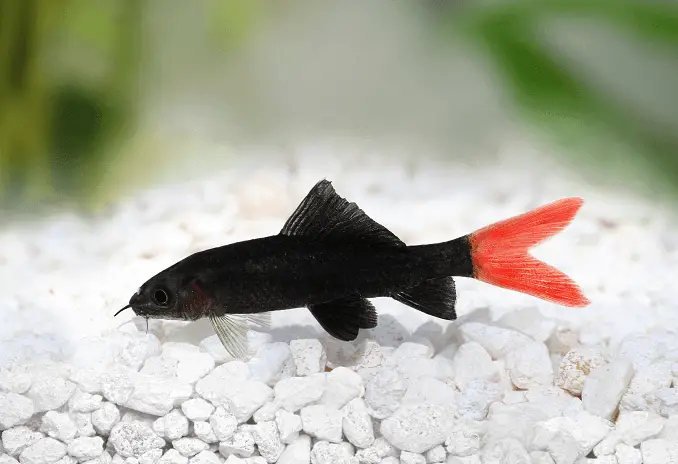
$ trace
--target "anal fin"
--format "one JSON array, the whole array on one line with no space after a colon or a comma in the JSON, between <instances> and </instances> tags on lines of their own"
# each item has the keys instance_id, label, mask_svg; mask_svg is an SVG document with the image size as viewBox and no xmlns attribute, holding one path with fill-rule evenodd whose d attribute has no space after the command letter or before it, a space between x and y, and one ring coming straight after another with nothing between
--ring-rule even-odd
<instances>
[{"instance_id":1,"label":"anal fin","mask_svg":"<svg viewBox=\"0 0 678 464\"><path fill-rule=\"evenodd\" d=\"M364 298L360 297L348 297L323 303L308 305L308 308L319 323L331 336L343 341L351 341L356 339L360 329L371 329L377 326L378 318L376 310L371 302Z\"/></svg>"},{"instance_id":2,"label":"anal fin","mask_svg":"<svg viewBox=\"0 0 678 464\"><path fill-rule=\"evenodd\" d=\"M457 317L455 308L456 304L456 289L454 281L452 277L445 277L443 278L433 279L427 280L416 286L400 292L390 295L393 299L427 314L439 318L447 320L453 320Z\"/></svg>"}]
</instances>

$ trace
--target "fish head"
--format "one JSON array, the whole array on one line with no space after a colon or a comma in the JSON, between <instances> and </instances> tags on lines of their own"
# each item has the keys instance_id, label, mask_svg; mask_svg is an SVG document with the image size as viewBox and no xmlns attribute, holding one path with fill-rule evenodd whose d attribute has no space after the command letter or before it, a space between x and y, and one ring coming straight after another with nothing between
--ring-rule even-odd
<instances>
[{"instance_id":1,"label":"fish head","mask_svg":"<svg viewBox=\"0 0 678 464\"><path fill-rule=\"evenodd\" d=\"M201 283L198 278L165 271L153 277L143 284L135 294L129 299L129 305L137 316L156 319L196 320L207 315L209 308L209 301Z\"/></svg>"}]
</instances>

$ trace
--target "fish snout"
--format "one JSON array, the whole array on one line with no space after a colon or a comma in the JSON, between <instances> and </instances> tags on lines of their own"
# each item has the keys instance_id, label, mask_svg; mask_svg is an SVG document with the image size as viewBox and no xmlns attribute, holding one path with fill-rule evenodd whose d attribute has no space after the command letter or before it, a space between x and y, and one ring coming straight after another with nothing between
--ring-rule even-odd
<instances>
[{"instance_id":1,"label":"fish snout","mask_svg":"<svg viewBox=\"0 0 678 464\"><path fill-rule=\"evenodd\" d=\"M140 296L139 292L137 292L130 298L129 303L129 305L133 307L136 305L139 305L140 301Z\"/></svg>"},{"instance_id":2,"label":"fish snout","mask_svg":"<svg viewBox=\"0 0 678 464\"><path fill-rule=\"evenodd\" d=\"M145 303L142 299L140 292L136 292L129 300L129 305L137 316L145 316L146 311L144 311Z\"/></svg>"}]
</instances>

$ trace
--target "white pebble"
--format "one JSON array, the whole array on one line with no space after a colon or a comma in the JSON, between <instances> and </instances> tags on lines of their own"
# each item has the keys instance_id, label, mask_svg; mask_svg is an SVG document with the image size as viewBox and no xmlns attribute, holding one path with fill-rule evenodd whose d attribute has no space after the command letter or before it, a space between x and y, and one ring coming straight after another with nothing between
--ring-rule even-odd
<instances>
[{"instance_id":1,"label":"white pebble","mask_svg":"<svg viewBox=\"0 0 678 464\"><path fill-rule=\"evenodd\" d=\"M169 378L175 378L177 374L177 369L180 362L174 358L167 358L160 356L154 356L147 359L141 369L140 373L156 377Z\"/></svg>"},{"instance_id":2,"label":"white pebble","mask_svg":"<svg viewBox=\"0 0 678 464\"><path fill-rule=\"evenodd\" d=\"M176 369L176 377L179 381L184 382L189 384L193 384L213 370L215 366L215 361L213 357L206 353L196 352L198 353L190 353L180 359Z\"/></svg>"},{"instance_id":3,"label":"white pebble","mask_svg":"<svg viewBox=\"0 0 678 464\"><path fill-rule=\"evenodd\" d=\"M172 443L173 448L177 450L181 454L186 457L190 457L194 456L202 451L206 450L210 447L206 443L196 438L185 437L175 440L173 440Z\"/></svg>"},{"instance_id":4,"label":"white pebble","mask_svg":"<svg viewBox=\"0 0 678 464\"><path fill-rule=\"evenodd\" d=\"M218 368L196 383L196 390L198 394L216 406L222 406L230 410L235 416L239 424L245 422L251 418L254 412L273 397L273 390L262 382L249 380L237 380L225 373L214 374L220 369ZM219 368L229 365L225 364Z\"/></svg>"},{"instance_id":5,"label":"white pebble","mask_svg":"<svg viewBox=\"0 0 678 464\"><path fill-rule=\"evenodd\" d=\"M530 457L532 464L555 464L554 460L548 452L542 451L534 451L530 453Z\"/></svg>"},{"instance_id":6,"label":"white pebble","mask_svg":"<svg viewBox=\"0 0 678 464\"><path fill-rule=\"evenodd\" d=\"M15 426L24 424L29 419L33 416L35 410L33 401L21 394L11 393L0 393L0 429L7 429Z\"/></svg>"},{"instance_id":7,"label":"white pebble","mask_svg":"<svg viewBox=\"0 0 678 464\"><path fill-rule=\"evenodd\" d=\"M190 398L193 392L193 387L188 383L173 379L165 379L152 377L145 375L138 375L134 382L134 387L133 391L126 402L125 406L136 411L158 416L162 416L169 413L172 409Z\"/></svg>"},{"instance_id":8,"label":"white pebble","mask_svg":"<svg viewBox=\"0 0 678 464\"><path fill-rule=\"evenodd\" d=\"M102 394L107 400L120 406L124 406L134 390L134 381L138 373L127 366L120 364L116 364L106 370L100 381Z\"/></svg>"},{"instance_id":9,"label":"white pebble","mask_svg":"<svg viewBox=\"0 0 678 464\"><path fill-rule=\"evenodd\" d=\"M294 376L295 368L291 350L287 343L278 342L276 343L267 343L259 347L256 353L247 363L252 375L252 380L257 380L264 383L269 386L273 386L281 379Z\"/></svg>"},{"instance_id":10,"label":"white pebble","mask_svg":"<svg viewBox=\"0 0 678 464\"><path fill-rule=\"evenodd\" d=\"M507 328L514 329L527 335L539 342L544 342L552 336L556 328L556 322L552 319L547 318L536 308L525 308L509 312L500 318L497 323Z\"/></svg>"},{"instance_id":11,"label":"white pebble","mask_svg":"<svg viewBox=\"0 0 678 464\"><path fill-rule=\"evenodd\" d=\"M378 342L370 339L366 339L361 342L356 350L347 361L346 366L356 371L363 369L377 368L381 366L383 361L385 347L380 346Z\"/></svg>"},{"instance_id":12,"label":"white pebble","mask_svg":"<svg viewBox=\"0 0 678 464\"><path fill-rule=\"evenodd\" d=\"M561 460L568 456L574 455L578 458L585 456L613 429L613 424L606 420L583 411L571 417L557 417L538 424L540 436L535 438L535 443L539 443L538 449L547 450L554 456L554 461L559 462L558 454Z\"/></svg>"},{"instance_id":13,"label":"white pebble","mask_svg":"<svg viewBox=\"0 0 678 464\"><path fill-rule=\"evenodd\" d=\"M307 405L317 402L324 395L326 384L326 375L321 373L312 375L307 377L293 377L284 379L277 383L274 388L275 394L275 400L286 410L290 412L295 412Z\"/></svg>"},{"instance_id":14,"label":"white pebble","mask_svg":"<svg viewBox=\"0 0 678 464\"><path fill-rule=\"evenodd\" d=\"M678 415L669 417L665 422L662 430L658 436L658 438L665 438L665 439L678 441Z\"/></svg>"},{"instance_id":15,"label":"white pebble","mask_svg":"<svg viewBox=\"0 0 678 464\"><path fill-rule=\"evenodd\" d=\"M358 448L366 448L372 445L374 441L374 433L372 419L369 414L367 407L363 399L359 398L355 398L345 405L342 410L343 418L342 422L343 432L347 440L352 444Z\"/></svg>"},{"instance_id":16,"label":"white pebble","mask_svg":"<svg viewBox=\"0 0 678 464\"><path fill-rule=\"evenodd\" d=\"M119 422L121 417L119 410L116 405L110 402L103 402L100 408L91 414L91 421L93 426L98 433L107 437L113 427L113 426Z\"/></svg>"},{"instance_id":17,"label":"white pebble","mask_svg":"<svg viewBox=\"0 0 678 464\"><path fill-rule=\"evenodd\" d=\"M645 441L640 444L640 451L642 455L642 460L643 464L672 464L676 462L676 458L678 455L678 442L671 442L665 439L658 438Z\"/></svg>"},{"instance_id":18,"label":"white pebble","mask_svg":"<svg viewBox=\"0 0 678 464\"><path fill-rule=\"evenodd\" d=\"M458 392L453 388L447 384L437 379L429 377L421 377L418 382L409 387L400 402L401 406L408 404L426 402L431 404L452 405L456 403Z\"/></svg>"},{"instance_id":19,"label":"white pebble","mask_svg":"<svg viewBox=\"0 0 678 464\"><path fill-rule=\"evenodd\" d=\"M620 344L618 353L619 357L626 358L631 362L636 370L648 365L655 361L660 359L666 353L666 347L659 338L655 338L642 334L633 334L624 338Z\"/></svg>"},{"instance_id":20,"label":"white pebble","mask_svg":"<svg viewBox=\"0 0 678 464\"><path fill-rule=\"evenodd\" d=\"M301 417L285 410L278 410L275 414L274 418L277 426L281 441L286 444L290 444L296 441L302 428L302 422Z\"/></svg>"},{"instance_id":21,"label":"white pebble","mask_svg":"<svg viewBox=\"0 0 678 464\"><path fill-rule=\"evenodd\" d=\"M446 449L442 445L438 445L426 452L426 462L433 464L437 463L441 463L445 462L447 455Z\"/></svg>"},{"instance_id":22,"label":"white pebble","mask_svg":"<svg viewBox=\"0 0 678 464\"><path fill-rule=\"evenodd\" d=\"M4 368L0 368L0 392L23 394L30 388L32 381L31 377L27 374L23 372L16 372L12 370Z\"/></svg>"},{"instance_id":23,"label":"white pebble","mask_svg":"<svg viewBox=\"0 0 678 464\"><path fill-rule=\"evenodd\" d=\"M622 411L617 419L615 429L600 442L594 449L594 452L597 456L614 454L617 444L622 443L631 446L635 446L648 439L657 436L662 429L666 420L662 417L653 412L641 411Z\"/></svg>"},{"instance_id":24,"label":"white pebble","mask_svg":"<svg viewBox=\"0 0 678 464\"><path fill-rule=\"evenodd\" d=\"M659 390L670 387L673 379L672 374L672 362L664 359L655 361L647 365L644 365L637 368L626 392L622 398L620 408L631 410L645 410L651 407L647 400L655 393Z\"/></svg>"},{"instance_id":25,"label":"white pebble","mask_svg":"<svg viewBox=\"0 0 678 464\"><path fill-rule=\"evenodd\" d=\"M335 409L322 405L313 405L302 408L300 413L303 431L307 434L319 440L323 440L334 443L340 443L342 438L342 421L343 417L341 412Z\"/></svg>"},{"instance_id":26,"label":"white pebble","mask_svg":"<svg viewBox=\"0 0 678 464\"><path fill-rule=\"evenodd\" d=\"M165 442L162 438L158 437L148 425L138 422L120 422L113 427L109 437L109 443L113 445L117 453L124 457L138 457L150 450L156 448L164 448Z\"/></svg>"},{"instance_id":27,"label":"white pebble","mask_svg":"<svg viewBox=\"0 0 678 464\"><path fill-rule=\"evenodd\" d=\"M400 460L398 458L391 456L389 456L384 458L377 464L400 464ZM455 464L457 463L452 463Z\"/></svg>"},{"instance_id":28,"label":"white pebble","mask_svg":"<svg viewBox=\"0 0 678 464\"><path fill-rule=\"evenodd\" d=\"M338 409L340 409L353 399L363 396L365 389L362 378L355 372L345 367L340 366L326 374L326 388L318 403Z\"/></svg>"},{"instance_id":29,"label":"white pebble","mask_svg":"<svg viewBox=\"0 0 678 464\"><path fill-rule=\"evenodd\" d=\"M578 395L582 393L584 383L591 372L607 362L600 348L596 346L581 346L570 350L564 357L560 364L556 379L556 385L568 391L574 395Z\"/></svg>"},{"instance_id":30,"label":"white pebble","mask_svg":"<svg viewBox=\"0 0 678 464\"><path fill-rule=\"evenodd\" d=\"M384 419L390 416L398 407L407 390L405 381L399 371L394 369L382 369L373 377L367 383L365 387L365 400L369 408L371 415L377 419Z\"/></svg>"},{"instance_id":31,"label":"white pebble","mask_svg":"<svg viewBox=\"0 0 678 464\"><path fill-rule=\"evenodd\" d=\"M445 379L453 376L451 369L451 362L443 358L432 359L424 358L403 358L398 361L397 370L401 374L406 386L410 387L414 385L423 377L431 377ZM384 369L391 369L391 367L385 365Z\"/></svg>"},{"instance_id":32,"label":"white pebble","mask_svg":"<svg viewBox=\"0 0 678 464\"><path fill-rule=\"evenodd\" d=\"M53 411L49 411L42 417L42 421L40 427L40 431L51 437L67 443L75 438L78 431L77 425L67 413L60 413Z\"/></svg>"},{"instance_id":33,"label":"white pebble","mask_svg":"<svg viewBox=\"0 0 678 464\"><path fill-rule=\"evenodd\" d=\"M121 342L121 350L116 357L117 361L130 367L136 371L143 365L144 361L150 357L158 355L161 350L160 343L157 337L150 333L138 333L126 334Z\"/></svg>"},{"instance_id":34,"label":"white pebble","mask_svg":"<svg viewBox=\"0 0 678 464\"><path fill-rule=\"evenodd\" d=\"M521 346L529 343L533 341L529 336L514 330L491 326L477 322L468 322L460 326L459 330L465 342L475 341L483 346L493 359L501 359L509 352Z\"/></svg>"},{"instance_id":35,"label":"white pebble","mask_svg":"<svg viewBox=\"0 0 678 464\"><path fill-rule=\"evenodd\" d=\"M251 464L249 463L243 459L239 458L234 455L230 455L224 462L224 464Z\"/></svg>"},{"instance_id":36,"label":"white pebble","mask_svg":"<svg viewBox=\"0 0 678 464\"><path fill-rule=\"evenodd\" d=\"M211 426L208 422L202 421L198 421L193 423L193 430L196 437L208 444L216 443L219 441Z\"/></svg>"},{"instance_id":37,"label":"white pebble","mask_svg":"<svg viewBox=\"0 0 678 464\"><path fill-rule=\"evenodd\" d=\"M371 446L365 449L361 449L356 452L356 456L361 463L378 464L384 459L388 457L396 457L396 450L387 440L382 437L377 437Z\"/></svg>"},{"instance_id":38,"label":"white pebble","mask_svg":"<svg viewBox=\"0 0 678 464\"><path fill-rule=\"evenodd\" d=\"M290 341L290 346L296 369L296 376L306 376L317 373L324 372L327 360L325 349L318 339L298 339Z\"/></svg>"},{"instance_id":39,"label":"white pebble","mask_svg":"<svg viewBox=\"0 0 678 464\"><path fill-rule=\"evenodd\" d=\"M75 369L69 377L69 380L77 384L79 388L88 393L93 394L102 393L102 380L104 377L104 373L93 369L85 368L83 369Z\"/></svg>"},{"instance_id":40,"label":"white pebble","mask_svg":"<svg viewBox=\"0 0 678 464\"><path fill-rule=\"evenodd\" d=\"M45 437L42 433L36 432L25 426L18 426L6 430L2 432L2 445L7 453L12 456L18 456L24 449Z\"/></svg>"},{"instance_id":41,"label":"white pebble","mask_svg":"<svg viewBox=\"0 0 678 464\"><path fill-rule=\"evenodd\" d=\"M674 387L670 388L663 388L647 394L645 396L645 400L649 410L652 410L665 417L678 416L678 388Z\"/></svg>"},{"instance_id":42,"label":"white pebble","mask_svg":"<svg viewBox=\"0 0 678 464\"><path fill-rule=\"evenodd\" d=\"M52 438L48 437L47 438L43 438L25 449L21 453L19 459L22 464L51 464L57 461L66 455L66 445Z\"/></svg>"},{"instance_id":43,"label":"white pebble","mask_svg":"<svg viewBox=\"0 0 678 464\"><path fill-rule=\"evenodd\" d=\"M145 424L151 427L156 418L156 417L151 415L131 410L126 410L124 414L121 418L121 422L137 422Z\"/></svg>"},{"instance_id":44,"label":"white pebble","mask_svg":"<svg viewBox=\"0 0 678 464\"><path fill-rule=\"evenodd\" d=\"M455 423L448 432L445 441L445 448L450 455L457 456L469 456L479 452L481 444L481 431L475 422L463 420Z\"/></svg>"},{"instance_id":45,"label":"white pebble","mask_svg":"<svg viewBox=\"0 0 678 464\"><path fill-rule=\"evenodd\" d=\"M518 464L531 464L531 459L526 449L518 440L511 438L507 438L490 443L484 447L481 453L481 459L484 464L501 464L505 463Z\"/></svg>"},{"instance_id":46,"label":"white pebble","mask_svg":"<svg viewBox=\"0 0 678 464\"><path fill-rule=\"evenodd\" d=\"M285 449L285 445L281 442L276 425L274 421L258 423L252 430L252 435L257 445L260 455L269 463L276 463Z\"/></svg>"},{"instance_id":47,"label":"white pebble","mask_svg":"<svg viewBox=\"0 0 678 464\"><path fill-rule=\"evenodd\" d=\"M102 401L102 397L99 395L92 395L77 388L69 401L69 409L74 412L86 413L95 411L100 408Z\"/></svg>"},{"instance_id":48,"label":"white pebble","mask_svg":"<svg viewBox=\"0 0 678 464\"><path fill-rule=\"evenodd\" d=\"M640 450L634 447L621 443L616 446L615 455L617 459L618 464L642 464L642 455Z\"/></svg>"},{"instance_id":49,"label":"white pebble","mask_svg":"<svg viewBox=\"0 0 678 464\"><path fill-rule=\"evenodd\" d=\"M288 445L283 452L278 460L277 464L310 464L311 442L311 438L306 435L300 435L296 440Z\"/></svg>"},{"instance_id":50,"label":"white pebble","mask_svg":"<svg viewBox=\"0 0 678 464\"><path fill-rule=\"evenodd\" d=\"M78 430L78 436L95 436L95 431L91 419L92 413L71 413L70 416L76 426Z\"/></svg>"},{"instance_id":51,"label":"white pebble","mask_svg":"<svg viewBox=\"0 0 678 464\"><path fill-rule=\"evenodd\" d=\"M162 344L161 353L162 357L169 358L173 358L179 360L183 359L193 354L201 352L200 351L199 347L189 343L181 342L166 342Z\"/></svg>"},{"instance_id":52,"label":"white pebble","mask_svg":"<svg viewBox=\"0 0 678 464\"><path fill-rule=\"evenodd\" d=\"M459 388L463 391L471 381L478 379L496 382L500 381L500 374L487 351L478 342L468 342L460 345L452 362L452 371L455 382Z\"/></svg>"},{"instance_id":53,"label":"white pebble","mask_svg":"<svg viewBox=\"0 0 678 464\"><path fill-rule=\"evenodd\" d=\"M236 416L222 407L218 407L210 417L209 422L215 435L219 441L225 441L232 437L237 427L238 422Z\"/></svg>"},{"instance_id":54,"label":"white pebble","mask_svg":"<svg viewBox=\"0 0 678 464\"><path fill-rule=\"evenodd\" d=\"M157 419L153 425L153 430L161 437L171 440L176 440L183 437L188 434L189 426L188 420L181 411L175 409L164 416Z\"/></svg>"},{"instance_id":55,"label":"white pebble","mask_svg":"<svg viewBox=\"0 0 678 464\"><path fill-rule=\"evenodd\" d=\"M9 455L5 454L0 454L0 464L19 464L19 461L18 461L13 457Z\"/></svg>"},{"instance_id":56,"label":"white pebble","mask_svg":"<svg viewBox=\"0 0 678 464\"><path fill-rule=\"evenodd\" d=\"M547 339L546 344L550 352L562 356L580 344L579 338L579 334L570 328L559 328Z\"/></svg>"},{"instance_id":57,"label":"white pebble","mask_svg":"<svg viewBox=\"0 0 678 464\"><path fill-rule=\"evenodd\" d=\"M421 454L408 452L406 451L402 451L400 456L400 460L401 464L426 464L426 458Z\"/></svg>"},{"instance_id":58,"label":"white pebble","mask_svg":"<svg viewBox=\"0 0 678 464\"><path fill-rule=\"evenodd\" d=\"M501 400L504 393L502 385L492 382L488 382L481 380L474 380L468 385L466 390L455 397L455 404L458 410L458 416L464 418L472 420L483 420L487 415L489 406L494 402Z\"/></svg>"},{"instance_id":59,"label":"white pebble","mask_svg":"<svg viewBox=\"0 0 678 464\"><path fill-rule=\"evenodd\" d=\"M634 374L633 367L629 360L621 359L617 359L608 364L600 366L592 371L588 376L582 390L582 401L584 409L591 413L606 419L610 420L617 410L622 397L628 386Z\"/></svg>"},{"instance_id":60,"label":"white pebble","mask_svg":"<svg viewBox=\"0 0 678 464\"><path fill-rule=\"evenodd\" d=\"M509 373L512 384L521 389L529 389L537 386L546 385L550 385L553 381L554 373L547 347L541 342L536 341L524 345L509 352L506 356L506 367Z\"/></svg>"},{"instance_id":61,"label":"white pebble","mask_svg":"<svg viewBox=\"0 0 678 464\"><path fill-rule=\"evenodd\" d=\"M67 449L68 454L80 461L88 460L97 458L103 452L104 440L100 437L79 437L70 442Z\"/></svg>"},{"instance_id":62,"label":"white pebble","mask_svg":"<svg viewBox=\"0 0 678 464\"><path fill-rule=\"evenodd\" d=\"M193 398L186 401L181 404L181 408L186 417L192 421L207 421L215 409L213 405L201 398Z\"/></svg>"},{"instance_id":63,"label":"white pebble","mask_svg":"<svg viewBox=\"0 0 678 464\"><path fill-rule=\"evenodd\" d=\"M221 460L219 458L215 453L211 451L206 450L200 452L189 460L189 464L221 464Z\"/></svg>"},{"instance_id":64,"label":"white pebble","mask_svg":"<svg viewBox=\"0 0 678 464\"><path fill-rule=\"evenodd\" d=\"M36 413L60 408L66 403L74 392L76 388L75 384L60 377L41 377L34 380L26 396L32 399L34 403Z\"/></svg>"},{"instance_id":65,"label":"white pebble","mask_svg":"<svg viewBox=\"0 0 678 464\"><path fill-rule=\"evenodd\" d=\"M153 464L159 460L163 454L163 450L156 448L148 451L143 454L137 458L131 457L126 459L126 463L139 464Z\"/></svg>"},{"instance_id":66,"label":"white pebble","mask_svg":"<svg viewBox=\"0 0 678 464\"><path fill-rule=\"evenodd\" d=\"M223 456L227 456L231 454L234 454L240 457L251 457L255 450L255 441L253 435L249 432L237 430L229 440L222 441L219 445L219 451Z\"/></svg>"},{"instance_id":67,"label":"white pebble","mask_svg":"<svg viewBox=\"0 0 678 464\"><path fill-rule=\"evenodd\" d=\"M98 456L89 460L83 461L83 464L112 464L112 457L108 451L104 451ZM142 462L143 455L139 460L140 464L153 464L160 458L162 454L162 450L156 449L157 453L147 461ZM77 460L73 459L73 461L67 464L75 464ZM70 456L66 456L62 459L70 458Z\"/></svg>"},{"instance_id":68,"label":"white pebble","mask_svg":"<svg viewBox=\"0 0 678 464\"><path fill-rule=\"evenodd\" d=\"M451 427L454 419L454 412L452 408L441 405L433 405L425 403L404 406L398 409L389 417L382 421L380 429L382 436L400 450L416 453L422 453L444 442Z\"/></svg>"},{"instance_id":69,"label":"white pebble","mask_svg":"<svg viewBox=\"0 0 678 464\"><path fill-rule=\"evenodd\" d=\"M254 422L263 422L273 420L276 412L283 407L276 401L271 401L266 403L254 413L253 418Z\"/></svg>"},{"instance_id":70,"label":"white pebble","mask_svg":"<svg viewBox=\"0 0 678 464\"><path fill-rule=\"evenodd\" d=\"M428 359L432 357L434 352L433 346L426 340L422 340L422 343L412 342L404 342L398 345L392 356L393 360L397 363L401 359L410 359L417 358Z\"/></svg>"},{"instance_id":71,"label":"white pebble","mask_svg":"<svg viewBox=\"0 0 678 464\"><path fill-rule=\"evenodd\" d=\"M580 399L572 396L564 390L554 386L525 391L525 396L529 403L539 407L549 418L564 415L573 415L582 411L583 407L582 403Z\"/></svg>"},{"instance_id":72,"label":"white pebble","mask_svg":"<svg viewBox=\"0 0 678 464\"><path fill-rule=\"evenodd\" d=\"M163 455L157 462L157 464L188 464L188 458L180 454L177 450L173 449L168 449Z\"/></svg>"},{"instance_id":73,"label":"white pebble","mask_svg":"<svg viewBox=\"0 0 678 464\"><path fill-rule=\"evenodd\" d=\"M354 452L353 447L349 444L344 442L339 444L325 441L317 441L313 446L311 452L311 464L331 464L346 463L348 459L354 457Z\"/></svg>"}]
</instances>

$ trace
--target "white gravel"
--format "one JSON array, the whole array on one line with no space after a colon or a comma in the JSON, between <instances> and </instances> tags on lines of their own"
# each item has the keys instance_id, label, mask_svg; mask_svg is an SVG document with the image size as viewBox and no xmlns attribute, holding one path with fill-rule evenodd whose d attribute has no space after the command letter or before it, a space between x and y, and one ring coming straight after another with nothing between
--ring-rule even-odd
<instances>
[{"instance_id":1,"label":"white gravel","mask_svg":"<svg viewBox=\"0 0 678 464\"><path fill-rule=\"evenodd\" d=\"M677 218L664 207L578 183L567 171L535 162L522 172L505 159L492 169L429 167L409 171L399 164L341 155L322 169L316 158L292 171L274 163L261 170L235 171L196 182L150 190L116 204L96 218L86 220L67 213L36 222L6 227L0 234L0 426L0 464L108 464L417 463L670 464L678 454L678 297L673 277L678 264ZM309 188L323 176L333 180L338 191L411 244L446 240L561 197L575 195L588 200L573 225L534 253L574 277L593 303L589 308L572 310L464 279L457 280L459 321L445 324L388 299L375 299L380 325L349 344L330 339L304 309L274 313L271 332L249 332L249 360L233 362L205 320L192 323L153 321L148 326L127 314L119 321L110 317L148 277L191 252L229 242L275 233Z\"/></svg>"}]
</instances>

